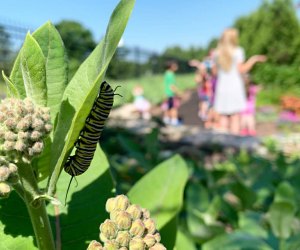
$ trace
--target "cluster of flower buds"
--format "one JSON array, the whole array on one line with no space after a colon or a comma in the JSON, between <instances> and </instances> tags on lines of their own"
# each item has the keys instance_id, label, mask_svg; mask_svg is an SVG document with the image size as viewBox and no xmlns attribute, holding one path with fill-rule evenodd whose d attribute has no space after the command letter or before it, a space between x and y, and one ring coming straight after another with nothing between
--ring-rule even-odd
<instances>
[{"instance_id":1,"label":"cluster of flower buds","mask_svg":"<svg viewBox=\"0 0 300 250\"><path fill-rule=\"evenodd\" d=\"M11 191L11 184L16 184L14 183L18 182L18 176L17 167L15 164L7 162L4 157L0 157L0 198L7 198L9 195Z\"/></svg>"},{"instance_id":2,"label":"cluster of flower buds","mask_svg":"<svg viewBox=\"0 0 300 250\"><path fill-rule=\"evenodd\" d=\"M96 241L92 241L89 246L88 250L139 250L167 250L160 242L161 237L156 228L155 222L150 216L150 212L146 209L142 208L138 205L130 204L129 199L124 195L120 195L116 197L108 199L106 203L106 211L110 213L110 219L105 220L100 226L100 239L104 244L104 246L100 243Z\"/></svg>"},{"instance_id":3,"label":"cluster of flower buds","mask_svg":"<svg viewBox=\"0 0 300 250\"><path fill-rule=\"evenodd\" d=\"M12 98L3 99L0 105L0 153L5 156L8 160L16 162L15 161L20 158L25 162L30 162L33 157L38 155L42 152L44 144L43 145L43 140L50 132L52 128L49 110L49 108L35 106L33 102L28 99L23 100Z\"/></svg>"}]
</instances>

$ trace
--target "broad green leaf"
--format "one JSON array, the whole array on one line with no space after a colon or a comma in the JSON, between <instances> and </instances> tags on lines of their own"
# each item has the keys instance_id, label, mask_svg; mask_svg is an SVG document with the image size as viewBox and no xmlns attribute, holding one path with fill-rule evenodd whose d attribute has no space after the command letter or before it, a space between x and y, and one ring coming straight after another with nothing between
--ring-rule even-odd
<instances>
[{"instance_id":1,"label":"broad green leaf","mask_svg":"<svg viewBox=\"0 0 300 250\"><path fill-rule=\"evenodd\" d=\"M192 238L180 229L178 229L177 232L176 240L176 244L174 250L196 250L196 247L194 243Z\"/></svg>"},{"instance_id":2,"label":"broad green leaf","mask_svg":"<svg viewBox=\"0 0 300 250\"><path fill-rule=\"evenodd\" d=\"M52 149L51 169L55 171L52 176L49 185L49 195L53 194L56 182L61 171L62 165L73 146L84 124L99 90L99 87L105 76L105 72L121 38L132 10L135 2L135 0L121 0L120 2L112 14L104 39L94 50L81 66L76 73L67 87L64 94L63 99L64 101L61 107L58 120L57 128L54 135L54 141ZM71 115L67 113L71 108L73 111Z\"/></svg>"},{"instance_id":3,"label":"broad green leaf","mask_svg":"<svg viewBox=\"0 0 300 250\"><path fill-rule=\"evenodd\" d=\"M270 207L268 213L268 219L272 229L274 235L282 239L286 239L290 237L292 230L291 224L292 224L294 217L296 211L294 205L288 202L274 202Z\"/></svg>"},{"instance_id":4,"label":"broad green leaf","mask_svg":"<svg viewBox=\"0 0 300 250\"><path fill-rule=\"evenodd\" d=\"M259 237L265 239L268 237L268 233L266 229L264 229L262 225L263 223L263 221L262 214L255 212L251 211L248 211L244 212L240 212L239 215L239 222L238 220L239 228L240 230L251 235Z\"/></svg>"},{"instance_id":5,"label":"broad green leaf","mask_svg":"<svg viewBox=\"0 0 300 250\"><path fill-rule=\"evenodd\" d=\"M190 182L187 187L186 196L186 206L189 211L191 211L195 209L199 210L200 212L204 212L208 209L210 202L209 196L208 189L199 183Z\"/></svg>"},{"instance_id":6,"label":"broad green leaf","mask_svg":"<svg viewBox=\"0 0 300 250\"><path fill-rule=\"evenodd\" d=\"M34 243L34 234L30 219L25 204L22 199L18 196L16 192L12 192L9 198L5 199L0 199L0 249L14 250L23 249L28 249L32 250L37 248Z\"/></svg>"},{"instance_id":7,"label":"broad green leaf","mask_svg":"<svg viewBox=\"0 0 300 250\"><path fill-rule=\"evenodd\" d=\"M202 242L217 236L218 235L224 233L225 229L223 225L217 222L212 222L208 225L203 217L205 216L205 213L200 213L195 210L193 211L188 211L187 216L187 224L189 231L194 238L195 238L197 242Z\"/></svg>"},{"instance_id":8,"label":"broad green leaf","mask_svg":"<svg viewBox=\"0 0 300 250\"><path fill-rule=\"evenodd\" d=\"M27 98L26 97L26 92L23 79L21 67L21 49L15 60L11 73L9 78L14 85L17 89L20 95L21 99Z\"/></svg>"},{"instance_id":9,"label":"broad green leaf","mask_svg":"<svg viewBox=\"0 0 300 250\"><path fill-rule=\"evenodd\" d=\"M47 99L47 105L50 109L51 119L53 125L54 121L58 113L65 88L67 84L67 59L64 47L63 42L58 32L54 26L49 22L47 22L33 33L32 35L36 40L41 48L46 60L45 68L46 70ZM39 181L40 181L49 176L50 170L52 140L50 138L45 141L45 147L41 156L40 156L34 160L34 164L35 168L38 173ZM50 137L53 138L53 133L51 133Z\"/></svg>"},{"instance_id":10,"label":"broad green leaf","mask_svg":"<svg viewBox=\"0 0 300 250\"><path fill-rule=\"evenodd\" d=\"M243 250L247 249L256 250L271 250L273 249L264 242L264 241L257 237L251 236L251 235L239 232L235 232L230 234L225 234L218 236L202 245L202 250L214 250L218 249L227 250Z\"/></svg>"},{"instance_id":11,"label":"broad green leaf","mask_svg":"<svg viewBox=\"0 0 300 250\"><path fill-rule=\"evenodd\" d=\"M65 51L64 45L59 33L51 22L48 22L42 26L35 31L32 35L38 43L41 48L44 55L46 59L46 65L45 63L46 71L47 99L47 106L50 107L51 119L52 123L54 123L55 118L59 110L64 91L66 87L68 80L67 73L67 57Z\"/></svg>"},{"instance_id":12,"label":"broad green leaf","mask_svg":"<svg viewBox=\"0 0 300 250\"><path fill-rule=\"evenodd\" d=\"M189 173L188 172L188 168L185 162L180 156L176 155L160 164L139 180L132 188L129 192L128 195L132 203L138 204L150 210L151 214L155 219L159 230L167 223L179 212L183 203L183 193Z\"/></svg>"},{"instance_id":13,"label":"broad green leaf","mask_svg":"<svg viewBox=\"0 0 300 250\"><path fill-rule=\"evenodd\" d=\"M20 95L17 89L11 81L5 74L3 70L2 72L2 75L7 87L7 96L10 97L19 98L20 96Z\"/></svg>"},{"instance_id":14,"label":"broad green leaf","mask_svg":"<svg viewBox=\"0 0 300 250\"><path fill-rule=\"evenodd\" d=\"M25 41L21 50L21 59L20 57L22 75L26 92L26 96L31 98L35 104L43 106L47 106L47 96L46 77L45 62L45 58L42 51L40 47L33 37L28 33L25 39Z\"/></svg>"},{"instance_id":15,"label":"broad green leaf","mask_svg":"<svg viewBox=\"0 0 300 250\"><path fill-rule=\"evenodd\" d=\"M63 249L86 249L88 244L92 240L99 240L99 227L102 222L110 216L105 210L106 200L115 195L112 193L113 185L107 160L99 146L98 146L93 160L88 170L83 174L76 177L78 183L78 187L74 179L70 188L67 201L67 206L62 205L57 207L55 212L53 205L47 207L52 221L55 225L55 220L59 219L61 238L61 244ZM64 204L67 187L70 180L71 176L63 171L60 177L57 187L57 198ZM59 212L59 217L55 216Z\"/></svg>"},{"instance_id":16,"label":"broad green leaf","mask_svg":"<svg viewBox=\"0 0 300 250\"><path fill-rule=\"evenodd\" d=\"M277 202L287 202L293 204L295 204L296 201L295 192L294 188L287 182L283 182L279 184L276 190L274 201Z\"/></svg>"}]
</instances>

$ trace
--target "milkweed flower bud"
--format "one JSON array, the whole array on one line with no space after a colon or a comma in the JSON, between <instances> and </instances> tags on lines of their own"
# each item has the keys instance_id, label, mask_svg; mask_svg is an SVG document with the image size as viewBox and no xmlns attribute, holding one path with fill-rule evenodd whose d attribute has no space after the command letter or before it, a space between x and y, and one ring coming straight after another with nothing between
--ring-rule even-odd
<instances>
[{"instance_id":1,"label":"milkweed flower bud","mask_svg":"<svg viewBox=\"0 0 300 250\"><path fill-rule=\"evenodd\" d=\"M129 249L132 250L144 250L145 248L145 243L144 243L142 238L136 237L137 238L133 238L130 242L129 245Z\"/></svg>"},{"instance_id":2,"label":"milkweed flower bud","mask_svg":"<svg viewBox=\"0 0 300 250\"><path fill-rule=\"evenodd\" d=\"M0 169L0 182L6 181L8 178L10 174L9 168L5 166L1 166Z\"/></svg>"},{"instance_id":3,"label":"milkweed flower bud","mask_svg":"<svg viewBox=\"0 0 300 250\"><path fill-rule=\"evenodd\" d=\"M151 250L168 250L160 243L156 243L155 245L148 249Z\"/></svg>"},{"instance_id":4,"label":"milkweed flower bud","mask_svg":"<svg viewBox=\"0 0 300 250\"><path fill-rule=\"evenodd\" d=\"M11 141L5 141L3 147L4 145L4 149L7 151L10 151L14 149L15 145L15 142Z\"/></svg>"},{"instance_id":5,"label":"milkweed flower bud","mask_svg":"<svg viewBox=\"0 0 300 250\"><path fill-rule=\"evenodd\" d=\"M96 242L98 241L93 240L89 245L87 249L88 250L103 250L103 248L101 244L102 243Z\"/></svg>"},{"instance_id":6,"label":"milkweed flower bud","mask_svg":"<svg viewBox=\"0 0 300 250\"><path fill-rule=\"evenodd\" d=\"M154 246L157 241L156 240L154 236L155 235L149 234L147 234L144 238L144 240L143 238L145 245L146 243L147 247L151 247Z\"/></svg>"},{"instance_id":7,"label":"milkweed flower bud","mask_svg":"<svg viewBox=\"0 0 300 250\"><path fill-rule=\"evenodd\" d=\"M24 151L26 149L26 145L22 140L18 140L15 144L15 150L19 151L20 152Z\"/></svg>"},{"instance_id":8,"label":"milkweed flower bud","mask_svg":"<svg viewBox=\"0 0 300 250\"><path fill-rule=\"evenodd\" d=\"M108 250L108 249L131 250L148 250L153 248L155 250L165 249L162 244L157 244L161 241L160 236L156 228L154 220L150 216L150 212L136 204L131 204L128 198L124 195L120 195L116 197L108 199L106 203L106 210L109 214L110 219L105 220L100 226L100 231L99 238L104 244L103 249Z\"/></svg>"},{"instance_id":9,"label":"milkweed flower bud","mask_svg":"<svg viewBox=\"0 0 300 250\"><path fill-rule=\"evenodd\" d=\"M123 247L127 247L128 246L131 239L131 238L130 234L126 231L120 231L117 236L116 240L119 244L119 245Z\"/></svg>"},{"instance_id":10,"label":"milkweed flower bud","mask_svg":"<svg viewBox=\"0 0 300 250\"><path fill-rule=\"evenodd\" d=\"M34 141L38 141L42 136L42 133L38 131L33 131L30 136L30 139Z\"/></svg>"},{"instance_id":11,"label":"milkweed flower bud","mask_svg":"<svg viewBox=\"0 0 300 250\"><path fill-rule=\"evenodd\" d=\"M140 237L144 235L145 230L145 226L143 222L141 221L143 220L138 219L136 220L132 223L132 225L130 229L130 234L134 236L138 236Z\"/></svg>"},{"instance_id":12,"label":"milkweed flower bud","mask_svg":"<svg viewBox=\"0 0 300 250\"><path fill-rule=\"evenodd\" d=\"M14 133L10 131L7 131L4 135L5 140L12 141L18 140L17 139L17 135Z\"/></svg>"},{"instance_id":13,"label":"milkweed flower bud","mask_svg":"<svg viewBox=\"0 0 300 250\"><path fill-rule=\"evenodd\" d=\"M100 230L107 239L114 239L116 237L118 228L117 229L117 225L112 221L107 219L108 220L104 220L106 221L100 225Z\"/></svg>"},{"instance_id":14,"label":"milkweed flower bud","mask_svg":"<svg viewBox=\"0 0 300 250\"><path fill-rule=\"evenodd\" d=\"M154 234L156 230L156 226L154 220L150 218L148 219L147 219L143 221L148 233L150 234Z\"/></svg>"},{"instance_id":15,"label":"milkweed flower bud","mask_svg":"<svg viewBox=\"0 0 300 250\"><path fill-rule=\"evenodd\" d=\"M119 248L119 244L114 240L108 240L110 241L106 241L104 245L105 249L110 250L118 250Z\"/></svg>"},{"instance_id":16,"label":"milkweed flower bud","mask_svg":"<svg viewBox=\"0 0 300 250\"><path fill-rule=\"evenodd\" d=\"M116 200L115 209L120 210L126 210L129 205L129 201L127 197L124 195L120 195L115 198Z\"/></svg>"},{"instance_id":17,"label":"milkweed flower bud","mask_svg":"<svg viewBox=\"0 0 300 250\"><path fill-rule=\"evenodd\" d=\"M106 203L106 210L109 214L111 212L115 209L116 203L116 199L114 198L109 198Z\"/></svg>"},{"instance_id":18,"label":"milkweed flower bud","mask_svg":"<svg viewBox=\"0 0 300 250\"><path fill-rule=\"evenodd\" d=\"M9 176L7 180L8 183L13 184L17 183L19 179L18 175L18 171L16 170L18 170L16 165L12 163L9 163L8 166L9 172Z\"/></svg>"},{"instance_id":19,"label":"milkweed flower bud","mask_svg":"<svg viewBox=\"0 0 300 250\"><path fill-rule=\"evenodd\" d=\"M124 211L120 211L116 216L115 221L117 225L119 230L125 230L130 228L131 226L131 218L130 214Z\"/></svg>"},{"instance_id":20,"label":"milkweed flower bud","mask_svg":"<svg viewBox=\"0 0 300 250\"><path fill-rule=\"evenodd\" d=\"M161 241L161 237L159 233L158 232L154 234L154 239L155 237L156 242L160 242Z\"/></svg>"},{"instance_id":21,"label":"milkweed flower bud","mask_svg":"<svg viewBox=\"0 0 300 250\"><path fill-rule=\"evenodd\" d=\"M142 214L142 210L140 206L133 204L134 205L130 205L127 209L126 211L130 214L133 220L138 219L140 219Z\"/></svg>"},{"instance_id":22,"label":"milkweed flower bud","mask_svg":"<svg viewBox=\"0 0 300 250\"><path fill-rule=\"evenodd\" d=\"M7 198L9 195L11 191L11 188L9 184L8 186L8 184L4 182L0 182L0 198Z\"/></svg>"},{"instance_id":23,"label":"milkweed flower bud","mask_svg":"<svg viewBox=\"0 0 300 250\"><path fill-rule=\"evenodd\" d=\"M148 210L144 208L142 210L143 218L146 219L150 218L150 214L149 210Z\"/></svg>"},{"instance_id":24,"label":"milkweed flower bud","mask_svg":"<svg viewBox=\"0 0 300 250\"><path fill-rule=\"evenodd\" d=\"M110 219L114 221L115 221L117 216L121 211L119 210L114 210L110 212Z\"/></svg>"},{"instance_id":25,"label":"milkweed flower bud","mask_svg":"<svg viewBox=\"0 0 300 250\"><path fill-rule=\"evenodd\" d=\"M102 232L101 234L100 232L99 237L102 242L105 242L109 240L108 238L107 240L107 236L106 238Z\"/></svg>"}]
</instances>

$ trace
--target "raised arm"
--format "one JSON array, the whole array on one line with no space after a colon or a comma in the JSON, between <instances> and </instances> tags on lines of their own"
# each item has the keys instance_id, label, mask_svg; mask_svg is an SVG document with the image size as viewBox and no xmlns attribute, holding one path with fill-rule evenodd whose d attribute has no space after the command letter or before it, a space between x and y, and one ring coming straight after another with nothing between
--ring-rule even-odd
<instances>
[{"instance_id":1,"label":"raised arm","mask_svg":"<svg viewBox=\"0 0 300 250\"><path fill-rule=\"evenodd\" d=\"M238 69L240 72L241 73L246 73L250 71L256 63L261 62L265 62L267 59L268 58L264 55L255 55L251 57L247 60L247 61L238 65Z\"/></svg>"}]
</instances>

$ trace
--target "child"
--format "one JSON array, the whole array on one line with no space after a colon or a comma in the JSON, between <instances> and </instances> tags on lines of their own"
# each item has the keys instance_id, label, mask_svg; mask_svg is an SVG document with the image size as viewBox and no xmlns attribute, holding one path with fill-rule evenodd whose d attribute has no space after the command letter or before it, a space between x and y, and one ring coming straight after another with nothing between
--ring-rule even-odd
<instances>
[{"instance_id":1,"label":"child","mask_svg":"<svg viewBox=\"0 0 300 250\"><path fill-rule=\"evenodd\" d=\"M256 134L255 121L255 115L256 97L258 90L259 92L259 87L255 85L252 83L249 75L245 75L244 78L246 90L246 108L245 110L241 112L241 129L240 134L243 136L255 136Z\"/></svg>"},{"instance_id":2,"label":"child","mask_svg":"<svg viewBox=\"0 0 300 250\"><path fill-rule=\"evenodd\" d=\"M198 115L203 122L204 120L204 124L206 128L210 128L212 125L212 121L213 115L212 108L214 89L214 81L213 77L211 73L211 65L208 65L208 59L207 61L203 63L199 61L195 60L190 60L189 65L197 68L195 79L195 80L198 85L198 90L197 90L199 98L199 104Z\"/></svg>"},{"instance_id":3,"label":"child","mask_svg":"<svg viewBox=\"0 0 300 250\"><path fill-rule=\"evenodd\" d=\"M143 95L143 89L141 86L137 85L138 86L135 86L133 90L134 100L134 104L136 109L139 113L142 118L148 120L151 118L150 109L151 106L149 102Z\"/></svg>"},{"instance_id":4,"label":"child","mask_svg":"<svg viewBox=\"0 0 300 250\"><path fill-rule=\"evenodd\" d=\"M178 110L179 106L178 101L175 96L180 93L176 85L175 73L178 69L178 65L177 62L173 61L168 61L166 67L166 71L164 77L164 88L165 94L167 97L167 106L165 112L164 110L164 115L163 120L165 124L173 125L175 126L180 125L180 123L178 117Z\"/></svg>"}]
</instances>

